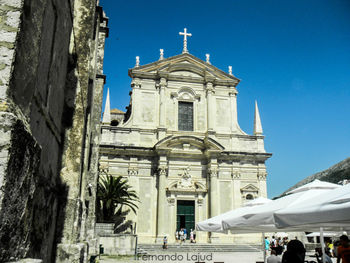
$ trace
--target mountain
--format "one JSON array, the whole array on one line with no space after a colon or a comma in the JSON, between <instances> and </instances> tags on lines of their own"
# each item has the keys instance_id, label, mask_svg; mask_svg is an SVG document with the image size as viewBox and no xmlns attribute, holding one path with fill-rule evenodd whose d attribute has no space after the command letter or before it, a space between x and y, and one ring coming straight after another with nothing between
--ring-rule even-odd
<instances>
[{"instance_id":1,"label":"mountain","mask_svg":"<svg viewBox=\"0 0 350 263\"><path fill-rule=\"evenodd\" d=\"M290 188L281 195L282 196L286 194L288 192L296 188L306 184L316 179L320 179L318 180L323 181L334 183L338 183L344 180L350 180L350 158L348 158L336 164L325 170L312 175L299 182Z\"/></svg>"}]
</instances>

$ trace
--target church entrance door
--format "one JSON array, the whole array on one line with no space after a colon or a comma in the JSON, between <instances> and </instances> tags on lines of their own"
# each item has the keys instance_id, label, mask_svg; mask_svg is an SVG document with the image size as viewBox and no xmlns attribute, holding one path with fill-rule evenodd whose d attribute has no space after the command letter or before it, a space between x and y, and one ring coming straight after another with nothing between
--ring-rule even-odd
<instances>
[{"instance_id":1,"label":"church entrance door","mask_svg":"<svg viewBox=\"0 0 350 263\"><path fill-rule=\"evenodd\" d=\"M194 230L195 228L195 205L194 201L182 200L178 200L177 203L177 228L175 229L179 230L182 228L186 228L188 234L187 235L187 239L191 238L190 237L190 229Z\"/></svg>"}]
</instances>

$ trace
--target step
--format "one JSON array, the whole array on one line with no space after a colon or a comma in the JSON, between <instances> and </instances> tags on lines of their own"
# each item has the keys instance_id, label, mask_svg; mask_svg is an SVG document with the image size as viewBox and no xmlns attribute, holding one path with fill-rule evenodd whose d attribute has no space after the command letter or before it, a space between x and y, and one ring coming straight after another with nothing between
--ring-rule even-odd
<instances>
[{"instance_id":1,"label":"step","mask_svg":"<svg viewBox=\"0 0 350 263\"><path fill-rule=\"evenodd\" d=\"M261 251L261 246L255 245L243 245L221 244L197 244L199 243L194 244L188 243L189 244L168 244L168 249L165 251L174 252L257 252ZM138 244L138 250L139 254L149 254L164 251L161 244Z\"/></svg>"}]
</instances>

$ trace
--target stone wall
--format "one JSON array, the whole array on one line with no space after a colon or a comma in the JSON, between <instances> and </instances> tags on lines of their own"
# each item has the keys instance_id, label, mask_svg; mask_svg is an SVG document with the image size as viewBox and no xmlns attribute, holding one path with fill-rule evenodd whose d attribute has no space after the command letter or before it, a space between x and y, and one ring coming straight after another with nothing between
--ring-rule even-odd
<instances>
[{"instance_id":1,"label":"stone wall","mask_svg":"<svg viewBox=\"0 0 350 263\"><path fill-rule=\"evenodd\" d=\"M100 234L99 237L99 242L102 246L104 249L104 254L113 255L134 255L135 253L136 239L136 235L128 234Z\"/></svg>"},{"instance_id":2,"label":"stone wall","mask_svg":"<svg viewBox=\"0 0 350 263\"><path fill-rule=\"evenodd\" d=\"M93 0L70 1L48 0L2 0L0 8L0 171L0 261L17 260L28 257L41 259L45 262L55 262L57 244L68 247L68 251L62 262L81 262L81 250L85 251L85 261L88 257L87 248L90 240L94 240L94 189L96 185L98 152L95 147L99 144L98 125L100 119L103 83L103 52L97 50L103 48L106 35L106 19L102 11Z\"/></svg>"}]
</instances>

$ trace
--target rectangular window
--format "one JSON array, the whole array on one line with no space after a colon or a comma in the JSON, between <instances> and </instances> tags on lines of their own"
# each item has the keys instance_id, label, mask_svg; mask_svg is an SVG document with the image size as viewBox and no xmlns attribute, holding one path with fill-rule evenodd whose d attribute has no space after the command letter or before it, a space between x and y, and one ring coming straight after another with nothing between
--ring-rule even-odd
<instances>
[{"instance_id":1,"label":"rectangular window","mask_svg":"<svg viewBox=\"0 0 350 263\"><path fill-rule=\"evenodd\" d=\"M187 131L193 131L193 103L191 102L178 102L178 130Z\"/></svg>"}]
</instances>

